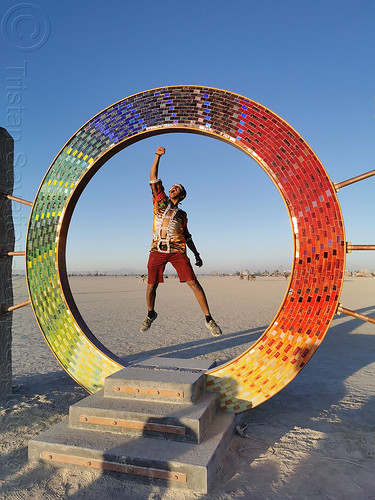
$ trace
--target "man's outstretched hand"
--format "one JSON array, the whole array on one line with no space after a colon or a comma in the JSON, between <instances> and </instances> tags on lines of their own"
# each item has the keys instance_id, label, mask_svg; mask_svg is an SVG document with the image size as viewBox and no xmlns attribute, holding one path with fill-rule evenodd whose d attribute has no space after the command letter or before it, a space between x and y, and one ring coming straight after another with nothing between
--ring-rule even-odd
<instances>
[{"instance_id":1,"label":"man's outstretched hand","mask_svg":"<svg viewBox=\"0 0 375 500\"><path fill-rule=\"evenodd\" d=\"M157 149L156 154L160 156L164 155L165 153L165 148L160 146Z\"/></svg>"},{"instance_id":2,"label":"man's outstretched hand","mask_svg":"<svg viewBox=\"0 0 375 500\"><path fill-rule=\"evenodd\" d=\"M200 256L199 255L195 257L195 265L198 267L202 267L203 263L203 262Z\"/></svg>"}]
</instances>

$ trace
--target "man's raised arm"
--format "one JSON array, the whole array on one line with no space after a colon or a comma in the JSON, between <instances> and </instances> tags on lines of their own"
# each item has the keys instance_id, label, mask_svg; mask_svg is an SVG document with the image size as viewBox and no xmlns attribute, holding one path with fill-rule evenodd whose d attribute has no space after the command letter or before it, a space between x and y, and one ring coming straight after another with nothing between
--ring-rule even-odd
<instances>
[{"instance_id":1,"label":"man's raised arm","mask_svg":"<svg viewBox=\"0 0 375 500\"><path fill-rule=\"evenodd\" d=\"M154 181L159 178L158 177L158 169L160 158L161 156L165 154L165 148L160 146L157 149L154 160L151 167L150 174L150 181Z\"/></svg>"}]
</instances>

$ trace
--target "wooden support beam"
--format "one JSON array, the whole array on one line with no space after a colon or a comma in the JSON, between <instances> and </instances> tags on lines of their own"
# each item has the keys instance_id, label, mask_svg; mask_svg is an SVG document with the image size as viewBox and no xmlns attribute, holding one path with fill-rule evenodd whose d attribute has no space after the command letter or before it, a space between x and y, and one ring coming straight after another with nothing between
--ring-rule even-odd
<instances>
[{"instance_id":1,"label":"wooden support beam","mask_svg":"<svg viewBox=\"0 0 375 500\"><path fill-rule=\"evenodd\" d=\"M173 434L182 435L186 435L186 427L167 424L159 424L155 423L138 421L121 419L115 419L107 417L101 417L84 415L80 415L79 420L81 423L98 425L121 428L131 429L145 431L150 431Z\"/></svg>"},{"instance_id":2,"label":"wooden support beam","mask_svg":"<svg viewBox=\"0 0 375 500\"><path fill-rule=\"evenodd\" d=\"M92 458L88 459L71 455L60 454L49 451L40 453L40 458L43 460L62 464L93 468L101 470L109 470L127 474L143 476L153 478L163 479L169 481L187 483L187 476L185 473L166 470L133 465L129 464L123 464L104 460L96 458Z\"/></svg>"},{"instance_id":3,"label":"wooden support beam","mask_svg":"<svg viewBox=\"0 0 375 500\"><path fill-rule=\"evenodd\" d=\"M167 397L180 398L182 399L184 397L184 393L180 391L168 390L164 389L144 388L140 388L120 386L113 387L113 392L120 392L128 394L150 395L155 396Z\"/></svg>"}]
</instances>

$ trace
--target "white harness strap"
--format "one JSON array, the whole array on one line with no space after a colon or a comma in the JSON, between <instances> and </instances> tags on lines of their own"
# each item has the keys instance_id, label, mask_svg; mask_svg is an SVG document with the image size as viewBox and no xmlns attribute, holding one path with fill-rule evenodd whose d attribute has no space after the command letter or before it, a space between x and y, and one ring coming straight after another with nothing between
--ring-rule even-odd
<instances>
[{"instance_id":1,"label":"white harness strap","mask_svg":"<svg viewBox=\"0 0 375 500\"><path fill-rule=\"evenodd\" d=\"M162 253L170 253L170 245L171 229L172 231L171 224L173 227L173 221L176 214L177 214L178 209L176 206L175 208L170 216L166 214L168 214L171 209L171 203L169 202L159 222L158 220L158 226L160 223L159 232L158 230L159 240L157 244L158 251ZM162 233L163 229L167 231L166 237L162 239ZM169 219L168 225L164 226L164 219Z\"/></svg>"}]
</instances>

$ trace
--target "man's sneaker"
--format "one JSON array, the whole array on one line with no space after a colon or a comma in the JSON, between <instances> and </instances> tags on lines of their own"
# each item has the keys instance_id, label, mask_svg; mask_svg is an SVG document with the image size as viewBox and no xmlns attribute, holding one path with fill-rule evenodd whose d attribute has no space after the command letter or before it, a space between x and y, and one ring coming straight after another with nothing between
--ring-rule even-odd
<instances>
[{"instance_id":1,"label":"man's sneaker","mask_svg":"<svg viewBox=\"0 0 375 500\"><path fill-rule=\"evenodd\" d=\"M152 323L156 318L157 317L157 313L155 311L155 315L151 318L148 316L147 315L142 324L140 328L140 332L142 332L142 333L148 330L150 327Z\"/></svg>"},{"instance_id":2,"label":"man's sneaker","mask_svg":"<svg viewBox=\"0 0 375 500\"><path fill-rule=\"evenodd\" d=\"M208 323L206 320L205 324L206 326L210 331L213 336L218 336L222 335L222 332L220 328L217 324L212 318Z\"/></svg>"}]
</instances>

